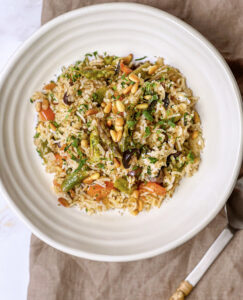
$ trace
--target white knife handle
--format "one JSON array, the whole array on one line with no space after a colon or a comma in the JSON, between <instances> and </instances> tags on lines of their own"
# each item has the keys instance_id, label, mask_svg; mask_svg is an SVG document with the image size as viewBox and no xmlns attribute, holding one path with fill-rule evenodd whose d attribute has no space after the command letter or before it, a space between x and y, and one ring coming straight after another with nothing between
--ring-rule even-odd
<instances>
[{"instance_id":1,"label":"white knife handle","mask_svg":"<svg viewBox=\"0 0 243 300\"><path fill-rule=\"evenodd\" d=\"M179 287L170 299L171 300L183 300L191 291L208 269L232 238L234 234L235 231L228 226L221 232L221 233L205 254L197 265L184 281L182 281Z\"/></svg>"}]
</instances>

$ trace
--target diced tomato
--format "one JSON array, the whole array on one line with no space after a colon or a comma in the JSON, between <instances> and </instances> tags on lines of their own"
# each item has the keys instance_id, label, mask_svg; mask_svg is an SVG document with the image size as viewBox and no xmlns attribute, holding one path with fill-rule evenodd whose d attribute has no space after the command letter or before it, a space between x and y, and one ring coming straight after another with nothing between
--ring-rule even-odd
<instances>
[{"instance_id":1,"label":"diced tomato","mask_svg":"<svg viewBox=\"0 0 243 300\"><path fill-rule=\"evenodd\" d=\"M103 199L107 197L113 188L114 187L112 182L105 182L106 186L105 188L97 184L90 186L87 192L88 195L92 197L95 197L98 201Z\"/></svg>"},{"instance_id":2,"label":"diced tomato","mask_svg":"<svg viewBox=\"0 0 243 300\"><path fill-rule=\"evenodd\" d=\"M54 121L55 117L55 115L51 108L49 106L47 110L41 110L39 114L39 117L40 121L44 121L42 122L49 121Z\"/></svg>"},{"instance_id":3,"label":"diced tomato","mask_svg":"<svg viewBox=\"0 0 243 300\"><path fill-rule=\"evenodd\" d=\"M157 195L164 195L166 193L166 189L160 185L156 183L150 182L146 183L144 183L140 184L139 189L139 190L141 193L144 192L155 193Z\"/></svg>"},{"instance_id":4,"label":"diced tomato","mask_svg":"<svg viewBox=\"0 0 243 300\"><path fill-rule=\"evenodd\" d=\"M122 60L120 62L120 67L121 71L127 75L131 73L133 71L131 69L124 64Z\"/></svg>"}]
</instances>

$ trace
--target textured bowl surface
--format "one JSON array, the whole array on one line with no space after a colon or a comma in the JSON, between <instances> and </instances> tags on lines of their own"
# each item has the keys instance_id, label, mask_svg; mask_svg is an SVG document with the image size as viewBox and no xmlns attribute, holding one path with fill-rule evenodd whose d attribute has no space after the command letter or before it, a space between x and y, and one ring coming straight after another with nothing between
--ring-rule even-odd
<instances>
[{"instance_id":1,"label":"textured bowl surface","mask_svg":"<svg viewBox=\"0 0 243 300\"><path fill-rule=\"evenodd\" d=\"M109 261L125 261L146 258L168 251L188 240L209 223L223 206L232 189L238 173L242 155L242 115L240 95L234 79L227 65L212 45L193 29L178 19L156 9L141 5L133 4L117 3L86 7L60 16L38 30L18 51L3 72L0 89L0 122L1 192L11 206L36 235L51 245L65 252L89 259ZM34 122L34 106L28 102L32 93L53 77L63 65L67 65L83 57L84 53L95 51L124 55L133 52L137 58L146 55L150 58L161 56L166 58L166 62L180 69L187 79L188 85L200 99L197 107L201 116L206 144L199 171L191 178L184 179L172 199L164 202L161 208L136 217L128 216L120 216L113 213L97 216L88 216L75 209L67 209L57 206L57 198L51 190L51 176L46 174L33 146Z\"/></svg>"}]
</instances>

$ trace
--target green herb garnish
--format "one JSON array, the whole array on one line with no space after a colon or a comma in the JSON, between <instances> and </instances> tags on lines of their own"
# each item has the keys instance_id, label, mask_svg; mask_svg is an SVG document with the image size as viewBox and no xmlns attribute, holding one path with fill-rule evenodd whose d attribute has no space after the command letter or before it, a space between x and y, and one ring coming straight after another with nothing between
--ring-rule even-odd
<instances>
[{"instance_id":1,"label":"green herb garnish","mask_svg":"<svg viewBox=\"0 0 243 300\"><path fill-rule=\"evenodd\" d=\"M191 151L190 151L187 156L188 161L191 163L193 163L195 158L195 156L193 152Z\"/></svg>"},{"instance_id":2,"label":"green herb garnish","mask_svg":"<svg viewBox=\"0 0 243 300\"><path fill-rule=\"evenodd\" d=\"M152 122L154 121L154 119L150 113L149 111L145 110L143 112L144 117L148 120Z\"/></svg>"},{"instance_id":3,"label":"green herb garnish","mask_svg":"<svg viewBox=\"0 0 243 300\"><path fill-rule=\"evenodd\" d=\"M82 90L78 89L80 90L77 90L78 97L79 96L83 95L82 94Z\"/></svg>"},{"instance_id":4,"label":"green herb garnish","mask_svg":"<svg viewBox=\"0 0 243 300\"><path fill-rule=\"evenodd\" d=\"M33 103L34 102L32 98L30 98L30 103Z\"/></svg>"},{"instance_id":5,"label":"green herb garnish","mask_svg":"<svg viewBox=\"0 0 243 300\"><path fill-rule=\"evenodd\" d=\"M148 57L146 56L143 57L135 59L135 61L139 61L144 59Z\"/></svg>"},{"instance_id":6,"label":"green herb garnish","mask_svg":"<svg viewBox=\"0 0 243 300\"><path fill-rule=\"evenodd\" d=\"M159 160L158 159L153 157L149 157L147 158L151 161L150 162L154 164L155 163Z\"/></svg>"},{"instance_id":7,"label":"green herb garnish","mask_svg":"<svg viewBox=\"0 0 243 300\"><path fill-rule=\"evenodd\" d=\"M136 121L130 120L129 120L126 122L129 129L133 129L136 124Z\"/></svg>"},{"instance_id":8,"label":"green herb garnish","mask_svg":"<svg viewBox=\"0 0 243 300\"><path fill-rule=\"evenodd\" d=\"M172 120L168 120L168 125L171 127L175 128L176 125Z\"/></svg>"},{"instance_id":9,"label":"green herb garnish","mask_svg":"<svg viewBox=\"0 0 243 300\"><path fill-rule=\"evenodd\" d=\"M98 163L100 164L97 164L97 167L101 169L102 169L106 166L102 163Z\"/></svg>"},{"instance_id":10,"label":"green herb garnish","mask_svg":"<svg viewBox=\"0 0 243 300\"><path fill-rule=\"evenodd\" d=\"M34 136L34 138L38 138L40 135L40 133L36 133Z\"/></svg>"},{"instance_id":11,"label":"green herb garnish","mask_svg":"<svg viewBox=\"0 0 243 300\"><path fill-rule=\"evenodd\" d=\"M151 132L149 127L146 127L145 130L145 138L148 138L146 137L150 136Z\"/></svg>"},{"instance_id":12,"label":"green herb garnish","mask_svg":"<svg viewBox=\"0 0 243 300\"><path fill-rule=\"evenodd\" d=\"M151 175L151 167L149 165L147 168L147 174L150 175Z\"/></svg>"}]
</instances>

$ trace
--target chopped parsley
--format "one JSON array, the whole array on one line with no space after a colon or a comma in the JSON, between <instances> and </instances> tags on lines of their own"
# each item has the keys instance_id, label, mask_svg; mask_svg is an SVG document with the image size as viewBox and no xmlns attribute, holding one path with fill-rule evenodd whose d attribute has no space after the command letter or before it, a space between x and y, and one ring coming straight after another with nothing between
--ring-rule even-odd
<instances>
[{"instance_id":1,"label":"chopped parsley","mask_svg":"<svg viewBox=\"0 0 243 300\"><path fill-rule=\"evenodd\" d=\"M145 110L144 109L143 114L144 116L147 120L152 122L153 120L154 122L154 119L150 113L149 111Z\"/></svg>"},{"instance_id":2,"label":"chopped parsley","mask_svg":"<svg viewBox=\"0 0 243 300\"><path fill-rule=\"evenodd\" d=\"M150 175L151 175L151 167L149 165L147 168L147 174Z\"/></svg>"},{"instance_id":3,"label":"chopped parsley","mask_svg":"<svg viewBox=\"0 0 243 300\"><path fill-rule=\"evenodd\" d=\"M94 51L93 54L95 58L97 57L98 53L97 51Z\"/></svg>"},{"instance_id":4,"label":"chopped parsley","mask_svg":"<svg viewBox=\"0 0 243 300\"><path fill-rule=\"evenodd\" d=\"M187 112L183 114L185 115L183 116L184 120L184 125L187 125L187 117L189 114Z\"/></svg>"},{"instance_id":5,"label":"chopped parsley","mask_svg":"<svg viewBox=\"0 0 243 300\"><path fill-rule=\"evenodd\" d=\"M187 156L188 161L191 163L193 163L195 158L195 156L193 152L191 151L190 151Z\"/></svg>"},{"instance_id":6,"label":"chopped parsley","mask_svg":"<svg viewBox=\"0 0 243 300\"><path fill-rule=\"evenodd\" d=\"M149 127L146 127L145 130L145 138L148 138L146 137L150 136L151 132Z\"/></svg>"},{"instance_id":7,"label":"chopped parsley","mask_svg":"<svg viewBox=\"0 0 243 300\"><path fill-rule=\"evenodd\" d=\"M56 121L52 121L52 124L57 128L60 126Z\"/></svg>"},{"instance_id":8,"label":"chopped parsley","mask_svg":"<svg viewBox=\"0 0 243 300\"><path fill-rule=\"evenodd\" d=\"M124 87L126 83L123 81L121 83L122 88L124 88Z\"/></svg>"},{"instance_id":9,"label":"chopped parsley","mask_svg":"<svg viewBox=\"0 0 243 300\"><path fill-rule=\"evenodd\" d=\"M148 57L146 56L143 57L135 59L135 61L139 61L144 59Z\"/></svg>"},{"instance_id":10,"label":"chopped parsley","mask_svg":"<svg viewBox=\"0 0 243 300\"><path fill-rule=\"evenodd\" d=\"M155 163L159 160L158 159L153 157L149 157L147 158L151 161L150 162L154 164Z\"/></svg>"},{"instance_id":11,"label":"chopped parsley","mask_svg":"<svg viewBox=\"0 0 243 300\"><path fill-rule=\"evenodd\" d=\"M176 125L172 120L168 120L168 125L171 127L175 128Z\"/></svg>"},{"instance_id":12,"label":"chopped parsley","mask_svg":"<svg viewBox=\"0 0 243 300\"><path fill-rule=\"evenodd\" d=\"M79 96L83 95L82 94L82 90L78 89L80 90L77 90L78 97Z\"/></svg>"},{"instance_id":13,"label":"chopped parsley","mask_svg":"<svg viewBox=\"0 0 243 300\"><path fill-rule=\"evenodd\" d=\"M163 77L158 81L162 82L165 81L165 78Z\"/></svg>"},{"instance_id":14,"label":"chopped parsley","mask_svg":"<svg viewBox=\"0 0 243 300\"><path fill-rule=\"evenodd\" d=\"M32 98L30 98L30 103L33 103L34 102Z\"/></svg>"},{"instance_id":15,"label":"chopped parsley","mask_svg":"<svg viewBox=\"0 0 243 300\"><path fill-rule=\"evenodd\" d=\"M153 101L154 100L158 100L159 98L157 94L153 95L151 100Z\"/></svg>"},{"instance_id":16,"label":"chopped parsley","mask_svg":"<svg viewBox=\"0 0 243 300\"><path fill-rule=\"evenodd\" d=\"M67 145L64 149L64 152L66 152L72 144Z\"/></svg>"},{"instance_id":17,"label":"chopped parsley","mask_svg":"<svg viewBox=\"0 0 243 300\"><path fill-rule=\"evenodd\" d=\"M116 88L118 87L114 86L111 88L115 91L118 89Z\"/></svg>"},{"instance_id":18,"label":"chopped parsley","mask_svg":"<svg viewBox=\"0 0 243 300\"><path fill-rule=\"evenodd\" d=\"M126 122L129 129L131 128L132 130L136 124L136 121L130 120L129 120Z\"/></svg>"},{"instance_id":19,"label":"chopped parsley","mask_svg":"<svg viewBox=\"0 0 243 300\"><path fill-rule=\"evenodd\" d=\"M102 163L99 163L97 166L98 168L102 169L106 166Z\"/></svg>"},{"instance_id":20,"label":"chopped parsley","mask_svg":"<svg viewBox=\"0 0 243 300\"><path fill-rule=\"evenodd\" d=\"M36 133L34 136L34 138L38 138L40 135L40 133Z\"/></svg>"},{"instance_id":21,"label":"chopped parsley","mask_svg":"<svg viewBox=\"0 0 243 300\"><path fill-rule=\"evenodd\" d=\"M97 93L93 93L92 96L92 98L94 101L98 99L98 94Z\"/></svg>"}]
</instances>

